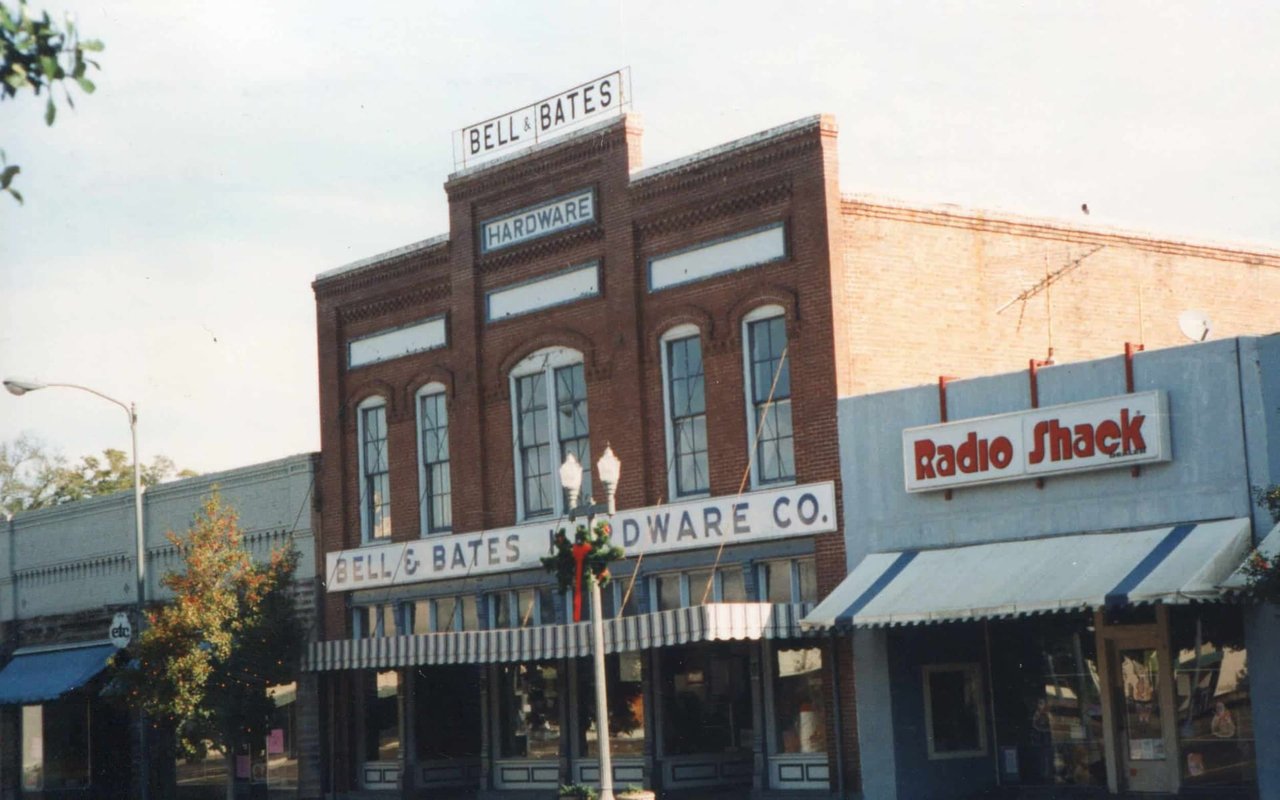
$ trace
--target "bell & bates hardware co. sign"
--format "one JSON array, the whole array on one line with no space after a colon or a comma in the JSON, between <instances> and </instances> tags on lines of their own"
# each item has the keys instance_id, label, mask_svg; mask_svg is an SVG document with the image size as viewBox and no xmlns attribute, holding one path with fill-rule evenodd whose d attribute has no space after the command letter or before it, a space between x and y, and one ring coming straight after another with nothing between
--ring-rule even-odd
<instances>
[{"instance_id":1,"label":"bell & bates hardware co. sign","mask_svg":"<svg viewBox=\"0 0 1280 800\"><path fill-rule=\"evenodd\" d=\"M1171 455L1167 399L1163 391L1153 391L906 429L902 433L906 491L919 492L1042 477L1050 475L1168 461Z\"/></svg>"},{"instance_id":2,"label":"bell & bates hardware co. sign","mask_svg":"<svg viewBox=\"0 0 1280 800\"><path fill-rule=\"evenodd\" d=\"M654 507L621 510L611 518L613 542L624 547L626 557L829 532L837 529L834 487L830 481L722 497L714 497ZM556 530L548 520L501 529L428 537L411 541L373 545L326 554L326 591L338 592L504 572L541 567L540 557L549 553ZM567 520L561 523L567 530L571 527Z\"/></svg>"}]
</instances>

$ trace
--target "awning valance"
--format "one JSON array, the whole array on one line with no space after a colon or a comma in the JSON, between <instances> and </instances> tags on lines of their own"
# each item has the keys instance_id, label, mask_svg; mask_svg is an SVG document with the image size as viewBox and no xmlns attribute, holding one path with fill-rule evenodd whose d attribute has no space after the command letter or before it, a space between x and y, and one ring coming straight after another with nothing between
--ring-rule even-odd
<instances>
[{"instance_id":1,"label":"awning valance","mask_svg":"<svg viewBox=\"0 0 1280 800\"><path fill-rule=\"evenodd\" d=\"M305 670L384 669L439 664L490 663L576 658L591 655L591 630L588 621L574 624L537 626L515 629L497 629L326 641L310 644L304 663ZM607 620L604 628L606 651L611 653L706 641L793 638L815 635L798 624L812 604L716 603Z\"/></svg>"},{"instance_id":2,"label":"awning valance","mask_svg":"<svg viewBox=\"0 0 1280 800\"><path fill-rule=\"evenodd\" d=\"M1112 533L1084 534L924 550L908 550L868 555L804 620L805 625L872 627L1007 617L1117 605L1211 600L1221 596L1220 584L1240 564L1250 545L1250 520L1245 518Z\"/></svg>"},{"instance_id":3,"label":"awning valance","mask_svg":"<svg viewBox=\"0 0 1280 800\"><path fill-rule=\"evenodd\" d=\"M32 704L52 700L84 684L104 669L108 660L118 649L108 643L94 643L87 646L37 650L18 650L0 673L0 705Z\"/></svg>"}]
</instances>

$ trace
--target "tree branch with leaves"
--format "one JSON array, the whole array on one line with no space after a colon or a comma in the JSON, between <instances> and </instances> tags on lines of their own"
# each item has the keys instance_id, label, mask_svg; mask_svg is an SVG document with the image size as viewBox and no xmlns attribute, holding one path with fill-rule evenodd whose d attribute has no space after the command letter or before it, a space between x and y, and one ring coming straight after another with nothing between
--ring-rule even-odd
<instances>
[{"instance_id":1,"label":"tree branch with leaves","mask_svg":"<svg viewBox=\"0 0 1280 800\"><path fill-rule=\"evenodd\" d=\"M56 119L57 109L54 99L54 86L61 86L65 102L74 109L74 101L67 84L71 80L86 94L94 93L96 86L87 76L88 68L99 69L99 64L86 55L104 50L102 41L81 38L73 20L69 15L61 28L46 11L37 15L29 11L26 0L18 0L17 6L12 8L0 2L0 100L15 98L20 92L29 91L38 96L44 91L46 98L44 117L50 127ZM0 149L0 191L8 192L21 204L23 197L13 186L13 181L20 171L19 165L6 163L4 151Z\"/></svg>"}]
</instances>

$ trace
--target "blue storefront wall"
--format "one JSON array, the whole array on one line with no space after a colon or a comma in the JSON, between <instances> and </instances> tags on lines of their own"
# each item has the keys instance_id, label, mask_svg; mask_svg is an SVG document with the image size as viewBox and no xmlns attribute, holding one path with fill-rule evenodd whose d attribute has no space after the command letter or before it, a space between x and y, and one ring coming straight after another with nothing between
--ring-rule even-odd
<instances>
[{"instance_id":1,"label":"blue storefront wall","mask_svg":"<svg viewBox=\"0 0 1280 800\"><path fill-rule=\"evenodd\" d=\"M1173 460L1144 466L1135 478L1125 468L1048 478L1040 489L1033 480L956 489L948 500L941 491L908 495L904 487L902 429L939 422L939 391L935 385L841 399L839 413L848 567L852 570L868 553L1018 540L1075 533L1117 531L1205 520L1251 517L1255 544L1274 526L1269 514L1253 502L1252 489L1280 481L1280 335L1219 341L1137 354L1134 360L1134 392L1160 390L1167 393ZM925 760L920 665L960 661L982 638L980 624L860 631L854 637L859 734L865 796L870 800L917 797L964 797L996 783L994 756L961 764ZM1280 620L1271 609L1245 610L1261 797L1280 795L1280 694ZM1043 407L1125 394L1125 358L1117 357L1040 369L1038 377L1039 404ZM947 392L949 420L959 420L1030 408L1028 372L950 382Z\"/></svg>"}]
</instances>

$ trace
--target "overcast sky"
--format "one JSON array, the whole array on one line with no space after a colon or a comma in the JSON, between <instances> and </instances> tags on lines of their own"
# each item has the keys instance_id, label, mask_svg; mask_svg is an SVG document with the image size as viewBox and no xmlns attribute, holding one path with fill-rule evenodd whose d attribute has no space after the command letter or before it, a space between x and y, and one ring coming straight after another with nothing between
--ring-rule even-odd
<instances>
[{"instance_id":1,"label":"overcast sky","mask_svg":"<svg viewBox=\"0 0 1280 800\"><path fill-rule=\"evenodd\" d=\"M319 448L313 277L326 269L447 231L443 183L452 169L451 131L623 66L631 66L635 110L644 116L646 164L651 165L813 113L837 115L843 191L1055 217L1097 225L1143 229L1192 239L1280 246L1280 48L1280 4L1272 2L887 3L817 2L320 2L87 2L32 0L33 7L73 11L86 35L106 42L95 93L46 129L37 100L0 103L0 145L21 168L25 207L0 196L0 375L80 383L139 404L142 459L162 453L197 471L220 470ZM124 413L83 393L53 389L19 398L0 394L0 441L28 431L69 457L129 444Z\"/></svg>"}]
</instances>

